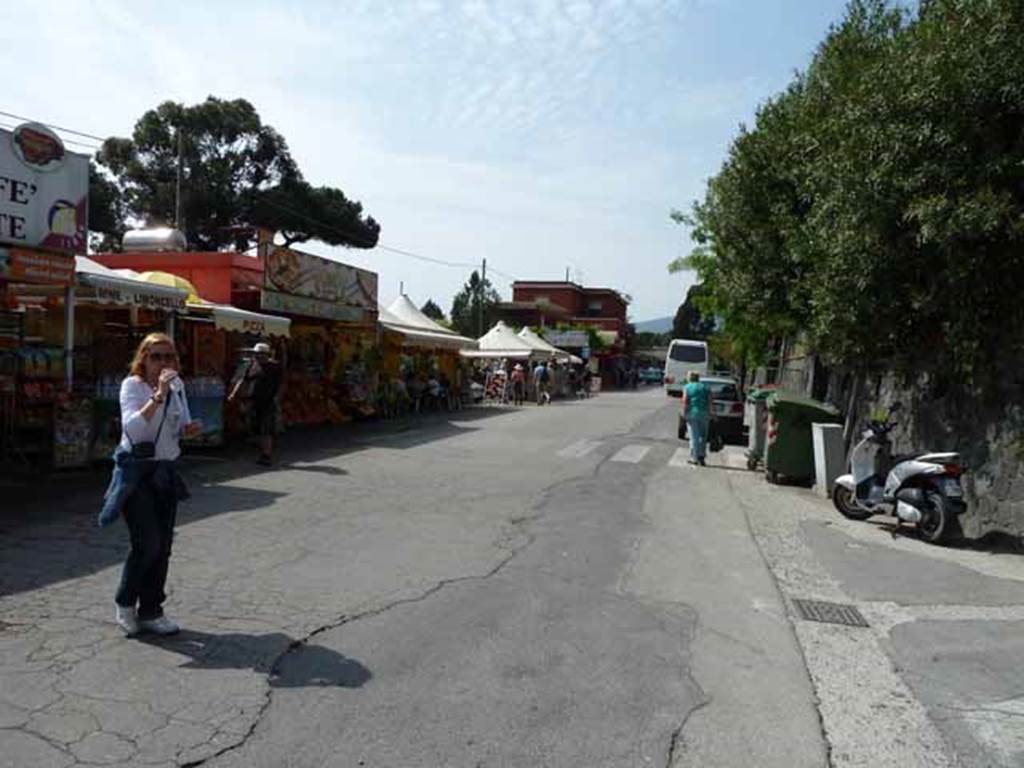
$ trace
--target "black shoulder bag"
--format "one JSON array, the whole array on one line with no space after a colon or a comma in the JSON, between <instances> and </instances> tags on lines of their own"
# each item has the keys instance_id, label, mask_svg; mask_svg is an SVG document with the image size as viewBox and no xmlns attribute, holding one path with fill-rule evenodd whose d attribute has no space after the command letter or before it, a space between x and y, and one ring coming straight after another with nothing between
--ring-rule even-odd
<instances>
[{"instance_id":1,"label":"black shoulder bag","mask_svg":"<svg viewBox=\"0 0 1024 768\"><path fill-rule=\"evenodd\" d=\"M153 459L156 454L156 447L167 413L167 402L165 398L163 405L163 413L160 421L155 439L152 441L144 441L136 443L132 440L126 428L124 433L128 438L131 448L130 452L132 457L137 460L146 460Z\"/></svg>"}]
</instances>

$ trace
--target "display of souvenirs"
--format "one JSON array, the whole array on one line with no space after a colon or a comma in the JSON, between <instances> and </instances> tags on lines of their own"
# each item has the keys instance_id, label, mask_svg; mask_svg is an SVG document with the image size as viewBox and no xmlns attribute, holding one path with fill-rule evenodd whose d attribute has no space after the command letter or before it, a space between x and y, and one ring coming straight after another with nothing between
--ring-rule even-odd
<instances>
[{"instance_id":1,"label":"display of souvenirs","mask_svg":"<svg viewBox=\"0 0 1024 768\"><path fill-rule=\"evenodd\" d=\"M192 420L200 420L203 424L203 430L201 434L186 441L189 445L214 446L222 445L224 440L224 408L226 389L224 382L218 377L198 377L186 381L186 394Z\"/></svg>"},{"instance_id":2,"label":"display of souvenirs","mask_svg":"<svg viewBox=\"0 0 1024 768\"><path fill-rule=\"evenodd\" d=\"M328 402L325 385L321 379L308 377L301 374L289 373L286 379L286 392L282 408L283 415L287 425L324 423L329 420L328 407Z\"/></svg>"},{"instance_id":3,"label":"display of souvenirs","mask_svg":"<svg viewBox=\"0 0 1024 768\"><path fill-rule=\"evenodd\" d=\"M31 378L42 378L58 380L64 379L64 352L62 348L32 347L24 347L18 350L18 354L21 360L21 376Z\"/></svg>"},{"instance_id":4,"label":"display of souvenirs","mask_svg":"<svg viewBox=\"0 0 1024 768\"><path fill-rule=\"evenodd\" d=\"M55 468L81 467L89 464L93 416L92 400L88 398L78 397L76 398L60 398L55 409L54 420L53 461Z\"/></svg>"},{"instance_id":5,"label":"display of souvenirs","mask_svg":"<svg viewBox=\"0 0 1024 768\"><path fill-rule=\"evenodd\" d=\"M0 348L12 348L20 346L23 342L23 313L12 311L0 311Z\"/></svg>"},{"instance_id":6,"label":"display of souvenirs","mask_svg":"<svg viewBox=\"0 0 1024 768\"><path fill-rule=\"evenodd\" d=\"M194 331L194 343L193 368L192 373L197 377L203 377L220 376L226 368L226 341L225 334L216 330L212 325L197 325Z\"/></svg>"},{"instance_id":7,"label":"display of souvenirs","mask_svg":"<svg viewBox=\"0 0 1024 768\"><path fill-rule=\"evenodd\" d=\"M120 441L121 431L119 397L121 378L116 376L108 375L97 380L94 392L92 442L90 450L91 460L110 459Z\"/></svg>"}]
</instances>

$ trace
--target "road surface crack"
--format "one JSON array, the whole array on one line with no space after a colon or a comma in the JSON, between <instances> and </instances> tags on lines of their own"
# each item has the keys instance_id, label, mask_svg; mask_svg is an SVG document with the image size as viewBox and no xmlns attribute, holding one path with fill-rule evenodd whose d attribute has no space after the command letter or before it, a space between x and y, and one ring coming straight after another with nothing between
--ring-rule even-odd
<instances>
[{"instance_id":1,"label":"road surface crack","mask_svg":"<svg viewBox=\"0 0 1024 768\"><path fill-rule=\"evenodd\" d=\"M260 708L255 714L249 727L239 740L206 757L181 764L183 768L196 768L243 747L255 733L273 702L273 680L280 676L282 667L289 656L302 648L315 638L323 634L362 620L379 616L399 607L424 602L446 588L462 583L487 580L496 575L535 540L529 535L526 540L512 550L493 567L483 574L455 577L441 580L430 588L418 595L393 601L379 607L352 614L343 614L335 620L317 627L301 638L293 640L274 660L266 676L268 684Z\"/></svg>"}]
</instances>

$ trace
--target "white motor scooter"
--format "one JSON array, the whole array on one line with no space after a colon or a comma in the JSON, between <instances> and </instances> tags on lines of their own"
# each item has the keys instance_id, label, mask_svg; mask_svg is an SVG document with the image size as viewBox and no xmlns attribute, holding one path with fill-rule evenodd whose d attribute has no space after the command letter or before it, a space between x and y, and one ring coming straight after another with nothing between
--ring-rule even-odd
<instances>
[{"instance_id":1,"label":"white motor scooter","mask_svg":"<svg viewBox=\"0 0 1024 768\"><path fill-rule=\"evenodd\" d=\"M851 454L851 473L836 478L832 498L836 509L847 518L861 521L875 514L894 515L901 521L915 524L925 539L933 544L961 536L959 517L966 509L961 481L964 470L958 453L918 453L899 456L892 456L889 434L896 425L889 417L902 407L897 402L881 420L870 420L861 440Z\"/></svg>"}]
</instances>

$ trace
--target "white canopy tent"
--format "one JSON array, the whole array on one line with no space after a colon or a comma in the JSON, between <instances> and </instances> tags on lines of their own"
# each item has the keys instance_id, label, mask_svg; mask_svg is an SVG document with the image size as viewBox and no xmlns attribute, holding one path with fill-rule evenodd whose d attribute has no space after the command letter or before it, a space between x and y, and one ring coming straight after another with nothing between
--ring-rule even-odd
<instances>
[{"instance_id":1,"label":"white canopy tent","mask_svg":"<svg viewBox=\"0 0 1024 768\"><path fill-rule=\"evenodd\" d=\"M401 295L388 308L378 307L378 321L385 329L401 334L407 346L429 349L433 348L465 350L476 350L477 342L440 325L422 313L407 296Z\"/></svg>"},{"instance_id":2,"label":"white canopy tent","mask_svg":"<svg viewBox=\"0 0 1024 768\"><path fill-rule=\"evenodd\" d=\"M398 323L407 327L453 335L458 335L454 331L439 324L419 310L407 295L403 294L398 297L387 307L387 311Z\"/></svg>"},{"instance_id":3,"label":"white canopy tent","mask_svg":"<svg viewBox=\"0 0 1024 768\"><path fill-rule=\"evenodd\" d=\"M569 362L573 364L582 364L583 360L571 354L552 345L528 327L524 327L520 332L518 336L532 345L541 350L545 350L557 360L561 362Z\"/></svg>"},{"instance_id":4,"label":"white canopy tent","mask_svg":"<svg viewBox=\"0 0 1024 768\"><path fill-rule=\"evenodd\" d=\"M478 340L479 350L465 350L461 353L464 357L494 359L506 358L511 359L527 359L531 357L550 357L549 353L540 351L521 338L508 326L502 321L498 321L487 333Z\"/></svg>"}]
</instances>

